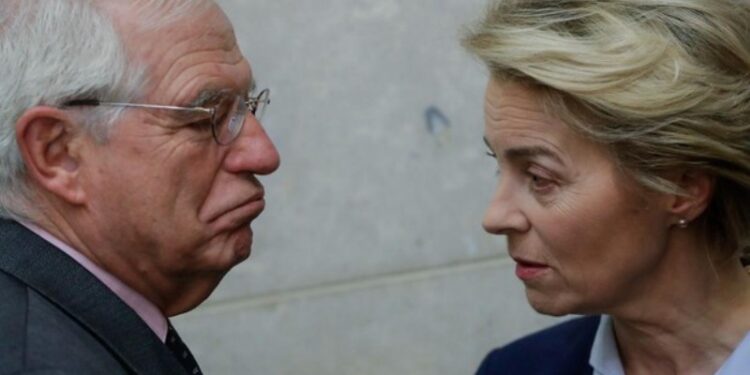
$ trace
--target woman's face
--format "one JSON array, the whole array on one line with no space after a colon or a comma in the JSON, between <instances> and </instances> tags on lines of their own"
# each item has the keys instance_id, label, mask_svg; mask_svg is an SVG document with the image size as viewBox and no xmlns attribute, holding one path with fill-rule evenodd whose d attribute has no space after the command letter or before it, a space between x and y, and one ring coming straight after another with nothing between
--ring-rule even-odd
<instances>
[{"instance_id":1,"label":"woman's face","mask_svg":"<svg viewBox=\"0 0 750 375\"><path fill-rule=\"evenodd\" d=\"M662 257L665 251L669 220L667 199L655 193L647 193L621 172L603 146L593 143L576 133L563 123L545 114L536 99L535 90L516 83L499 83L491 79L486 92L485 115L485 136L492 153L496 155L500 171L499 183L482 223L487 232L507 235L509 255L516 261L516 274L524 282L529 303L540 313L555 314L608 312L637 298L639 291L645 291L663 271Z\"/></svg>"}]
</instances>

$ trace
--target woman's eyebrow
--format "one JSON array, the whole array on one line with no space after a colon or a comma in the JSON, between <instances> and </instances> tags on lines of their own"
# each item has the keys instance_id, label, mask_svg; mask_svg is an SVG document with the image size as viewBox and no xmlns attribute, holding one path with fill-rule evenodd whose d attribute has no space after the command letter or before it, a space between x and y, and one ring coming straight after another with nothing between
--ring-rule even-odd
<instances>
[{"instance_id":1,"label":"woman's eyebrow","mask_svg":"<svg viewBox=\"0 0 750 375\"><path fill-rule=\"evenodd\" d=\"M557 153L544 146L523 146L521 147L516 147L505 150L503 153L504 158L512 161L533 159L539 157L545 157L550 158L562 165L566 165Z\"/></svg>"}]
</instances>

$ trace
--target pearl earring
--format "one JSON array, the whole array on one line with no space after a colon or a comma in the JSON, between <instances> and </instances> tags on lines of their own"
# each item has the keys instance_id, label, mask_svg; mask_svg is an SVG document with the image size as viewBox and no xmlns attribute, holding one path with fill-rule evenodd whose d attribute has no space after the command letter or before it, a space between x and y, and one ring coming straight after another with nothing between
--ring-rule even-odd
<instances>
[{"instance_id":1,"label":"pearl earring","mask_svg":"<svg viewBox=\"0 0 750 375\"><path fill-rule=\"evenodd\" d=\"M677 225L680 228L687 228L688 224L689 223L687 219L683 218L678 220Z\"/></svg>"}]
</instances>

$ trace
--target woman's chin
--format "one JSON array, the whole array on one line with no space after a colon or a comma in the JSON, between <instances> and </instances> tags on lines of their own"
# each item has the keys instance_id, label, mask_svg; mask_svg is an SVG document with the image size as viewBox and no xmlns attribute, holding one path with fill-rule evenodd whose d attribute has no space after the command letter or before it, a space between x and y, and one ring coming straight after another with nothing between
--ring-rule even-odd
<instances>
[{"instance_id":1,"label":"woman's chin","mask_svg":"<svg viewBox=\"0 0 750 375\"><path fill-rule=\"evenodd\" d=\"M562 301L558 298L538 294L527 290L526 295L527 295L527 299L531 307L536 311L541 314L552 316L564 316L570 314L576 314L580 312L573 306L573 304Z\"/></svg>"}]
</instances>

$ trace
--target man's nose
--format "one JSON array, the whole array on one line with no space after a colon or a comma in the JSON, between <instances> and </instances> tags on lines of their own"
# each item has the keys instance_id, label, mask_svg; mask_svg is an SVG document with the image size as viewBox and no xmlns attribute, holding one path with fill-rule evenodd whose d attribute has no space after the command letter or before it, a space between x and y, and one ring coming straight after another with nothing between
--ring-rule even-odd
<instances>
[{"instance_id":1,"label":"man's nose","mask_svg":"<svg viewBox=\"0 0 750 375\"><path fill-rule=\"evenodd\" d=\"M482 223L484 229L487 233L502 235L512 232L527 232L530 228L530 222L521 207L519 199L514 192L516 189L511 182L505 183L502 180L495 193L486 210Z\"/></svg>"},{"instance_id":2,"label":"man's nose","mask_svg":"<svg viewBox=\"0 0 750 375\"><path fill-rule=\"evenodd\" d=\"M232 173L249 173L261 175L266 175L275 171L280 166L280 157L276 148L257 119L252 115L248 115L245 121L243 128L238 136L229 146L230 149L224 161L224 165L225 169Z\"/></svg>"}]
</instances>

